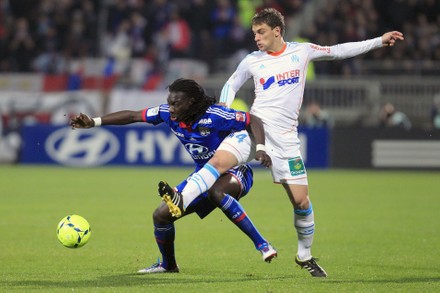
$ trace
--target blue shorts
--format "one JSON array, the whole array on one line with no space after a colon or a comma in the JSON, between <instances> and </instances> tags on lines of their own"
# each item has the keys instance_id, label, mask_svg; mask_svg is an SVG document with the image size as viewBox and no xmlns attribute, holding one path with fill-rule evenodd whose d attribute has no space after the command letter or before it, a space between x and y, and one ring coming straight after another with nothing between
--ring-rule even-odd
<instances>
[{"instance_id":1,"label":"blue shorts","mask_svg":"<svg viewBox=\"0 0 440 293\"><path fill-rule=\"evenodd\" d=\"M253 172L251 166L247 164L243 164L228 170L225 174L230 174L237 179L241 187L241 191L238 198L242 198L248 193L251 188L253 184ZM205 192L199 196L188 206L186 210L188 213L192 212L196 212L199 216L202 219L212 212L216 207L208 198L208 192ZM175 187L180 193L186 185L188 178Z\"/></svg>"}]
</instances>

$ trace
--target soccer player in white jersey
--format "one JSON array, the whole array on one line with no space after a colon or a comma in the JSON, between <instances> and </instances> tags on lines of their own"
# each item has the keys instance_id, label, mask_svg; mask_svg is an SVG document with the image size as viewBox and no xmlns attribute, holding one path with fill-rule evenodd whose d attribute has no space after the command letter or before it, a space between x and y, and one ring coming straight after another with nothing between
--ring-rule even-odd
<instances>
[{"instance_id":1,"label":"soccer player in white jersey","mask_svg":"<svg viewBox=\"0 0 440 293\"><path fill-rule=\"evenodd\" d=\"M271 169L274 182L283 186L293 207L294 223L297 232L298 242L298 248L295 260L300 267L307 269L313 277L326 277L328 273L316 263L316 259L312 257L311 250L315 228L313 208L308 193L308 184L307 173L299 150L300 144L297 130L299 113L302 103L308 62L314 61L343 59L353 57L384 46L393 46L396 41L404 39L402 33L397 31L388 32L379 37L364 41L347 43L330 46L322 46L310 43L285 42L283 38L285 27L284 17L272 7L261 11L252 18L252 29L254 33L254 39L259 50L247 55L238 66L236 70L224 85L220 98L220 102L230 106L234 99L237 92L247 79L253 77L255 89L255 100L249 112L263 120L266 140L265 150L272 159L272 165ZM178 207L184 209L197 195L208 189L222 173L232 165L238 163L249 154L248 149L246 156L240 156L226 139L214 156L193 178L198 179L189 183L179 196L183 198L184 205ZM260 145L257 150L265 147Z\"/></svg>"}]
</instances>

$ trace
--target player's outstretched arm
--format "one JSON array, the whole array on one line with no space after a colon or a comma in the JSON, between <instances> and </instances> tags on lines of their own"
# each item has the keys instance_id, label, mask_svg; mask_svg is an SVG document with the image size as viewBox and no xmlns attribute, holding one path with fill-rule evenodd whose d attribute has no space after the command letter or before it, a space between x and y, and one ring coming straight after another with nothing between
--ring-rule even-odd
<instances>
[{"instance_id":1,"label":"player's outstretched arm","mask_svg":"<svg viewBox=\"0 0 440 293\"><path fill-rule=\"evenodd\" d=\"M395 42L400 40L401 41L405 40L404 39L403 33L402 33L398 31L393 31L383 34L382 38L382 42L383 46L394 46Z\"/></svg>"},{"instance_id":2,"label":"player's outstretched arm","mask_svg":"<svg viewBox=\"0 0 440 293\"><path fill-rule=\"evenodd\" d=\"M139 111L123 110L125 111L120 111L104 115L105 116L94 118L90 118L88 115L81 113L78 115L71 119L70 125L74 128L89 128L102 125L122 125L134 123L143 121L142 116L143 110ZM96 124L98 120L99 125Z\"/></svg>"}]
</instances>

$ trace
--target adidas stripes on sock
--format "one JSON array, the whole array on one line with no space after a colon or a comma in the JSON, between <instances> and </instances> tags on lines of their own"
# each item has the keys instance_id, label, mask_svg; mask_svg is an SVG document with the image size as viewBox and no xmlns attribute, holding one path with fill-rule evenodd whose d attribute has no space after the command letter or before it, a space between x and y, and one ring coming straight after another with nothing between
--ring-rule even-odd
<instances>
[{"instance_id":1,"label":"adidas stripes on sock","mask_svg":"<svg viewBox=\"0 0 440 293\"><path fill-rule=\"evenodd\" d=\"M305 210L301 210L297 209L294 210L294 224L297 232L298 240L298 250L297 255L300 260L307 260L312 257L311 250L314 234L315 225L314 222L314 215L312 205L310 202L309 208Z\"/></svg>"}]
</instances>

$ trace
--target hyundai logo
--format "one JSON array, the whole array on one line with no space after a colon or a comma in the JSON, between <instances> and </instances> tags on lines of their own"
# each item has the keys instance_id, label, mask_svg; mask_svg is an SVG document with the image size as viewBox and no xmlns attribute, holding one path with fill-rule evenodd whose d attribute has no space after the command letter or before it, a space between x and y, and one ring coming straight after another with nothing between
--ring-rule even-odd
<instances>
[{"instance_id":1,"label":"hyundai logo","mask_svg":"<svg viewBox=\"0 0 440 293\"><path fill-rule=\"evenodd\" d=\"M185 144L185 147L191 155L200 155L205 153L208 152L208 148L204 146L198 144L194 144L188 143L189 144Z\"/></svg>"},{"instance_id":2,"label":"hyundai logo","mask_svg":"<svg viewBox=\"0 0 440 293\"><path fill-rule=\"evenodd\" d=\"M64 127L52 133L47 139L45 143L45 147L48 154L53 160L68 166L96 166L104 164L113 159L117 154L119 150L119 143L116 137L110 132L102 128L96 128L85 130L78 129L73 130L69 127Z\"/></svg>"}]
</instances>

